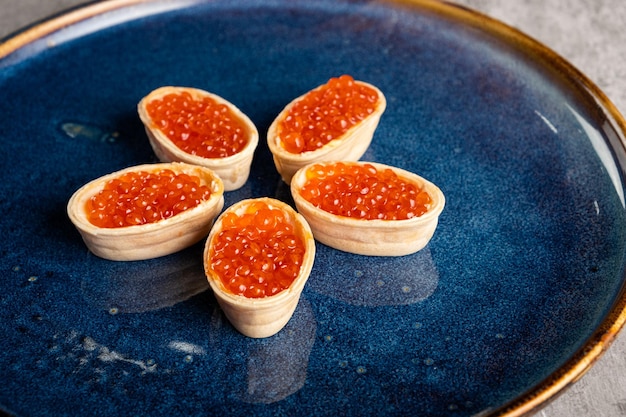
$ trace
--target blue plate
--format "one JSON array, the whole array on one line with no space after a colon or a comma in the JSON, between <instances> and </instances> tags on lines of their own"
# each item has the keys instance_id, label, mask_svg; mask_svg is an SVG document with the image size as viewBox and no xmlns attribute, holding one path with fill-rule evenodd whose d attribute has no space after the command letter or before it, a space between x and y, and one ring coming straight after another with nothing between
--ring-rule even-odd
<instances>
[{"instance_id":1,"label":"blue plate","mask_svg":"<svg viewBox=\"0 0 626 417\"><path fill-rule=\"evenodd\" d=\"M624 194L624 120L595 85L550 50L502 24L465 9L438 2L242 0L130 1L103 2L54 18L15 35L0 46L0 123L2 180L0 184L0 332L4 348L0 356L0 407L17 415L254 415L258 416L297 415L513 415L537 409L583 373L607 347L626 319L624 281L626 222ZM152 89L169 84L207 89L238 105L257 124L262 138L272 120L289 100L344 72L376 85L385 93L389 104L365 158L410 170L438 184L448 202L431 243L417 254L398 258L368 257L346 254L319 244L315 266L293 318L277 336L260 340L246 338L233 329L220 310L202 274L201 244L171 256L140 262L110 262L91 255L66 216L66 202L77 188L96 177L132 165L156 161L136 112L137 102ZM250 179L242 189L225 194L227 206L243 198L269 196L291 202L288 188L281 182L263 139L255 155Z\"/></svg>"}]
</instances>

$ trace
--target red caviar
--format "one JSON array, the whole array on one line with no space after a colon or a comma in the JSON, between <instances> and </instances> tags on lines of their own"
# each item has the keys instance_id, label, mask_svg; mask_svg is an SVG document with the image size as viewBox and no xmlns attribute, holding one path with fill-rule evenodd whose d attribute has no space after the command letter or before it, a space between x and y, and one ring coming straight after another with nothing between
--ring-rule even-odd
<instances>
[{"instance_id":1,"label":"red caviar","mask_svg":"<svg viewBox=\"0 0 626 417\"><path fill-rule=\"evenodd\" d=\"M102 190L88 200L85 207L89 222L101 228L116 228L151 223L174 216L179 213L192 208L209 199L211 194L211 189L207 186L201 185L199 177L182 173L176 173L170 170L162 170L158 172L150 172L142 171L125 173L107 182Z\"/></svg>"},{"instance_id":2,"label":"red caviar","mask_svg":"<svg viewBox=\"0 0 626 417\"><path fill-rule=\"evenodd\" d=\"M292 153L299 153L316 150L334 139L337 139L358 123L374 112L379 98L377 92L369 86L356 83L351 75L343 75L337 78L332 78L323 87L311 91L293 105L279 125L278 133L284 149Z\"/></svg>"},{"instance_id":3,"label":"red caviar","mask_svg":"<svg viewBox=\"0 0 626 417\"><path fill-rule=\"evenodd\" d=\"M151 119L156 122L156 127L162 132L178 147L187 153L207 158L221 158L231 156L241 151L248 142L246 127L231 110L227 105L218 102L210 97L195 98L187 91L179 93L170 93L159 99L152 100L147 104L146 109Z\"/></svg>"},{"instance_id":4,"label":"red caviar","mask_svg":"<svg viewBox=\"0 0 626 417\"><path fill-rule=\"evenodd\" d=\"M301 238L297 235L294 224L282 210L273 208L262 202L256 202L251 204L243 215L232 212L225 213L222 223L222 229L216 237L209 252L210 266L220 279L228 292L250 298L261 298L277 294L290 286L298 275L304 258L305 246Z\"/></svg>"},{"instance_id":5,"label":"red caviar","mask_svg":"<svg viewBox=\"0 0 626 417\"><path fill-rule=\"evenodd\" d=\"M389 168L379 170L371 164L347 164L339 162L334 164L317 164L307 169L307 179L300 191L302 197L320 209L336 215L368 220L402 220L420 216L427 212L432 200L429 194L414 183L401 178Z\"/></svg>"}]
</instances>

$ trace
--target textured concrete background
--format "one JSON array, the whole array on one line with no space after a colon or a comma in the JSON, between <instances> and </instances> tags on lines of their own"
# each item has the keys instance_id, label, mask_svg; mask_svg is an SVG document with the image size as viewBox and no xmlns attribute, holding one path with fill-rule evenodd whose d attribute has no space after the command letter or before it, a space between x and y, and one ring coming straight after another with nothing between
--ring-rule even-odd
<instances>
[{"instance_id":1,"label":"textured concrete background","mask_svg":"<svg viewBox=\"0 0 626 417\"><path fill-rule=\"evenodd\" d=\"M519 29L548 46L571 62L601 88L622 112L626 113L626 1L619 0L456 0L457 3L482 12ZM539 413L534 417L611 417L626 416L626 331L620 336L610 349L584 377ZM0 0L0 38L26 25L67 8L86 3L86 0Z\"/></svg>"}]
</instances>

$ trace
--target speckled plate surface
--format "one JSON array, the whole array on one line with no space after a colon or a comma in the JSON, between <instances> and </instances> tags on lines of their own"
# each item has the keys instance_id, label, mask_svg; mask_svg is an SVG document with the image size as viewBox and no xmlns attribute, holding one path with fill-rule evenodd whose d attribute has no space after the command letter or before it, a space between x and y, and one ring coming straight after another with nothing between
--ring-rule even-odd
<instances>
[{"instance_id":1,"label":"speckled plate surface","mask_svg":"<svg viewBox=\"0 0 626 417\"><path fill-rule=\"evenodd\" d=\"M0 338L0 408L19 416L60 415L329 415L515 415L535 410L581 375L607 347L624 322L624 258L626 239L624 196L624 120L596 87L557 55L519 33L471 11L436 2L241 0L132 1L116 0L77 10L24 31L0 45L0 124L2 180L0 184ZM223 316L203 276L200 245L174 255L144 262L108 262L90 254L64 212L68 198L83 183L126 166L155 161L135 108L139 99L161 85L191 86L209 90L236 104L256 123L262 137L276 114L293 98L343 72L376 85L387 95L388 106L364 159L399 166L437 183L448 201L431 244L417 254L393 259L348 255L319 244L316 262L294 317L277 336L257 341L238 334ZM258 147L249 181L242 189L226 194L226 206L247 197L269 196L292 202L264 143Z\"/></svg>"}]
</instances>

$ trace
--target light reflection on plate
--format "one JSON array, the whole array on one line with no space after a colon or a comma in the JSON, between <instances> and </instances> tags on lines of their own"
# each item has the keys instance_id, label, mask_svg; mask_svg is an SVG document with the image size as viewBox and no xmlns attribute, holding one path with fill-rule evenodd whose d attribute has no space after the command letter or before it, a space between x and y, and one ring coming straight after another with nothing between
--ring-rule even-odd
<instances>
[{"instance_id":1,"label":"light reflection on plate","mask_svg":"<svg viewBox=\"0 0 626 417\"><path fill-rule=\"evenodd\" d=\"M88 272L82 276L81 289L84 298L92 305L97 308L116 313L140 313L173 306L207 290L209 286L205 276L202 264L202 253L197 244L191 248L172 255L147 261L127 262L118 262L106 261L91 254L87 255L86 263Z\"/></svg>"},{"instance_id":2,"label":"light reflection on plate","mask_svg":"<svg viewBox=\"0 0 626 417\"><path fill-rule=\"evenodd\" d=\"M311 290L353 305L374 307L379 306L409 305L425 300L436 290L439 278L437 269L433 262L429 247L412 255L404 257L393 257L375 258L356 255L338 251L329 248L317 249L323 253L317 256L332 256L332 262L335 266L334 272L330 274L319 275L310 280L308 284Z\"/></svg>"}]
</instances>

